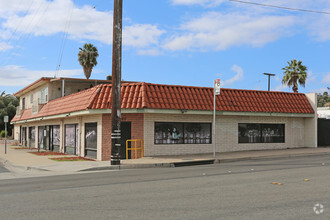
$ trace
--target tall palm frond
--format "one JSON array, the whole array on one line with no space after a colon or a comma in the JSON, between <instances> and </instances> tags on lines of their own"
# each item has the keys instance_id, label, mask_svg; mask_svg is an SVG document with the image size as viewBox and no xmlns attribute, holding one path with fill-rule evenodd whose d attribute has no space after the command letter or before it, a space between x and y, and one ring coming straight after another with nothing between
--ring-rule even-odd
<instances>
[{"instance_id":1,"label":"tall palm frond","mask_svg":"<svg viewBox=\"0 0 330 220\"><path fill-rule=\"evenodd\" d=\"M307 67L302 64L302 61L298 61L295 59L288 62L287 61L288 64L289 65L281 69L285 71L283 73L284 75L282 80L282 84L286 85L290 87L292 86L293 91L296 93L298 92L298 83L304 87L305 87L305 85L307 77Z\"/></svg>"},{"instance_id":2,"label":"tall palm frond","mask_svg":"<svg viewBox=\"0 0 330 220\"><path fill-rule=\"evenodd\" d=\"M90 78L93 67L97 65L97 59L95 59L99 56L97 48L92 44L89 43L87 44L88 43L84 44L83 48L79 48L80 50L78 54L78 60L80 64L83 68L84 73L86 78L88 79Z\"/></svg>"}]
</instances>

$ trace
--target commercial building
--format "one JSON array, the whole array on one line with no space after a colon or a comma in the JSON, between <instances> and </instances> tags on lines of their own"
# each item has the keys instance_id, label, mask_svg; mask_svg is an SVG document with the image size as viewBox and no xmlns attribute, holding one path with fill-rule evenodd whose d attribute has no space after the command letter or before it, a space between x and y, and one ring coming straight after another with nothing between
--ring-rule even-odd
<instances>
[{"instance_id":1,"label":"commercial building","mask_svg":"<svg viewBox=\"0 0 330 220\"><path fill-rule=\"evenodd\" d=\"M216 152L307 147L317 147L317 127L316 94L308 94L250 90L228 89L221 89L221 94L216 97L216 136L212 137L213 109L213 88L156 84L140 82L123 82L121 90L122 126L122 158L126 158L126 140L142 140L144 145L144 156L192 154L209 153L213 152L213 143L216 142ZM111 131L110 127L111 105L111 81L102 81L64 78L56 79L42 78L15 94L20 97L21 103L16 115L12 122L15 126L14 131L16 139L26 146L95 158L99 160L110 160L111 148ZM63 96L63 79L66 83L65 92Z\"/></svg>"}]
</instances>

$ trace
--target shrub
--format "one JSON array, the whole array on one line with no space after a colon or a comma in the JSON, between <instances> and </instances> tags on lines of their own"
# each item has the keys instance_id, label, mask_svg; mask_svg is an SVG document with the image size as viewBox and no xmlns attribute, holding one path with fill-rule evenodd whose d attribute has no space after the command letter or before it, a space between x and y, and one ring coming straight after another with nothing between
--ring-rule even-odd
<instances>
[{"instance_id":1,"label":"shrub","mask_svg":"<svg viewBox=\"0 0 330 220\"><path fill-rule=\"evenodd\" d=\"M0 137L4 138L5 136L5 130L2 130L0 133ZM8 135L8 131L7 134ZM8 137L9 136L7 136L7 137Z\"/></svg>"}]
</instances>

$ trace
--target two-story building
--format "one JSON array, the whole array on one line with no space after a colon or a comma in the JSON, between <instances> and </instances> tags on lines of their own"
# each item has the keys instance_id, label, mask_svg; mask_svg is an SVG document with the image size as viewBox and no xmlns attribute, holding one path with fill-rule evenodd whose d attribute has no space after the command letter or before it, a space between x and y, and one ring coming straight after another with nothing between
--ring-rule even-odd
<instances>
[{"instance_id":1,"label":"two-story building","mask_svg":"<svg viewBox=\"0 0 330 220\"><path fill-rule=\"evenodd\" d=\"M192 154L209 153L213 152L213 144L216 143L216 152L307 147L317 147L317 134L316 95L296 93L260 91L254 90L222 89L221 94L216 97L216 134L212 135L213 119L213 88L154 84L141 82L135 83L123 82L121 90L122 126L122 149L121 154L122 158L126 158L126 140L133 139L143 140L145 156ZM20 110L12 122L15 126L15 139L20 140L26 146L43 148L47 150L64 152L70 154L95 158L99 160L110 160L111 150L111 85L111 81L72 79L56 79L42 78L23 89L15 94L21 98ZM38 106L33 105L36 98ZM72 87L68 89L70 80Z\"/></svg>"}]
</instances>

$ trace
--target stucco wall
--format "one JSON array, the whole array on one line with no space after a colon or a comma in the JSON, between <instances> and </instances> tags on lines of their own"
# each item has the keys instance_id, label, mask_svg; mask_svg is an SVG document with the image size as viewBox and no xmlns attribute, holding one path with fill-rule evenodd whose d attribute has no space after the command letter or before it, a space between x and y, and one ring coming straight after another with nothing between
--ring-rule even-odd
<instances>
[{"instance_id":1,"label":"stucco wall","mask_svg":"<svg viewBox=\"0 0 330 220\"><path fill-rule=\"evenodd\" d=\"M305 147L304 138L305 128L304 130L305 123L304 118L272 117L240 116L217 116L216 125L216 152L240 151L249 150L277 149ZM213 144L154 144L154 128L155 122L207 122L212 123L213 119L211 115L188 115L180 114L176 115L166 114L145 114L144 121L144 132L145 156L167 155L190 154L209 153L213 152ZM285 143L261 143L239 144L238 141L238 123L272 123L285 124Z\"/></svg>"},{"instance_id":2,"label":"stucco wall","mask_svg":"<svg viewBox=\"0 0 330 220\"><path fill-rule=\"evenodd\" d=\"M98 85L94 82L81 82L66 80L64 80L65 96L85 90L95 86L96 85ZM62 80L58 81L55 81L50 83L49 90L49 100L57 99L58 98L62 97Z\"/></svg>"},{"instance_id":3,"label":"stucco wall","mask_svg":"<svg viewBox=\"0 0 330 220\"><path fill-rule=\"evenodd\" d=\"M46 84L33 90L29 92L28 92L20 97L20 108L22 109L23 105L22 107L22 101L24 97L25 99L25 109L28 109L32 108L33 104L34 101L37 101L38 99L38 92L44 90L48 87L48 84ZM31 104L31 96L32 95L33 95L33 99L32 101L33 101Z\"/></svg>"},{"instance_id":4,"label":"stucco wall","mask_svg":"<svg viewBox=\"0 0 330 220\"><path fill-rule=\"evenodd\" d=\"M305 143L305 147L317 147L317 104L317 97L316 93L308 93L310 94L306 94L306 96L313 108L315 113L314 118L306 118L304 123L305 131L305 137L304 135Z\"/></svg>"}]
</instances>

